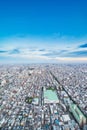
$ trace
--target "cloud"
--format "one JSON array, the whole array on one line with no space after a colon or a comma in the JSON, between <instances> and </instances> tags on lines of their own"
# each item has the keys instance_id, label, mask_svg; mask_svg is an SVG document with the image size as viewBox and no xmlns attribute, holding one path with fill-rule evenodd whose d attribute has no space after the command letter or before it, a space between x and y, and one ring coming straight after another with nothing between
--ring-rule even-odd
<instances>
[{"instance_id":1,"label":"cloud","mask_svg":"<svg viewBox=\"0 0 87 130\"><path fill-rule=\"evenodd\" d=\"M79 44L80 39L79 41L77 40L72 42L70 39L65 41L65 39L61 41L61 40L59 41L51 39L43 40L24 38L12 38L14 39L9 39L5 41L1 44L0 45L0 58L1 57L10 61L11 60L12 62L15 58L16 59L15 62L23 62L21 61L28 62L43 62L47 61L45 62L51 61L49 62L58 61L63 61L63 58L67 60L69 58L85 58L87 57L87 53L86 48L85 48L87 44L81 44L84 42L80 42ZM1 62L2 60L2 58L0 60Z\"/></svg>"},{"instance_id":2,"label":"cloud","mask_svg":"<svg viewBox=\"0 0 87 130\"><path fill-rule=\"evenodd\" d=\"M5 53L9 51L1 50L0 49L0 53Z\"/></svg>"},{"instance_id":3,"label":"cloud","mask_svg":"<svg viewBox=\"0 0 87 130\"><path fill-rule=\"evenodd\" d=\"M85 50L81 50L83 51L78 51L72 52L67 55L70 57L87 57L87 51Z\"/></svg>"},{"instance_id":4,"label":"cloud","mask_svg":"<svg viewBox=\"0 0 87 130\"><path fill-rule=\"evenodd\" d=\"M38 51L40 51L44 52L45 50L46 49L41 49Z\"/></svg>"},{"instance_id":5,"label":"cloud","mask_svg":"<svg viewBox=\"0 0 87 130\"><path fill-rule=\"evenodd\" d=\"M10 51L9 54L19 54L20 53L19 49L14 49Z\"/></svg>"},{"instance_id":6,"label":"cloud","mask_svg":"<svg viewBox=\"0 0 87 130\"><path fill-rule=\"evenodd\" d=\"M82 56L82 52L83 53L85 57L86 55L86 51L82 50L82 51L75 48L76 49L72 49L62 50L63 49L59 50L55 49L57 50L50 50L46 53L41 55L43 55L51 58L62 57L71 57L69 56L74 57Z\"/></svg>"},{"instance_id":7,"label":"cloud","mask_svg":"<svg viewBox=\"0 0 87 130\"><path fill-rule=\"evenodd\" d=\"M85 57L80 58L82 57L61 57L63 58L58 57L56 58L55 59L59 61L59 60L64 63L68 63L66 62L73 63L87 63L87 58Z\"/></svg>"},{"instance_id":8,"label":"cloud","mask_svg":"<svg viewBox=\"0 0 87 130\"><path fill-rule=\"evenodd\" d=\"M87 48L87 43L80 45L79 48Z\"/></svg>"},{"instance_id":9,"label":"cloud","mask_svg":"<svg viewBox=\"0 0 87 130\"><path fill-rule=\"evenodd\" d=\"M76 58L81 57L82 58L83 57L87 57L87 50L83 50L79 49L81 50L77 49L74 49L70 50L60 50L56 51L58 50L54 51L50 50L50 52L43 54L42 55L52 58L54 58L61 57L59 58L67 57L65 58L72 57L70 58L74 57L72 58L76 57L74 58L78 57Z\"/></svg>"},{"instance_id":10,"label":"cloud","mask_svg":"<svg viewBox=\"0 0 87 130\"><path fill-rule=\"evenodd\" d=\"M55 57L53 58L57 57L61 56L59 57L64 56L65 53L67 53L67 50L57 50L59 51L55 50L57 51L53 50L55 51L51 50L50 51L50 52L43 54L41 55L47 56L52 58Z\"/></svg>"}]
</instances>

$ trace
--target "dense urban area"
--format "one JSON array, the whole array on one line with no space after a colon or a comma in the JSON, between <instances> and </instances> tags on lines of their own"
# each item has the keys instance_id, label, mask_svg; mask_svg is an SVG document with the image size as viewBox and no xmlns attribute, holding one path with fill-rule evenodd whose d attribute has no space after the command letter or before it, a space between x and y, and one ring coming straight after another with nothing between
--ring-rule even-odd
<instances>
[{"instance_id":1,"label":"dense urban area","mask_svg":"<svg viewBox=\"0 0 87 130\"><path fill-rule=\"evenodd\" d=\"M72 64L74 65L66 64L31 64L27 65L0 65L0 130L87 130L87 64Z\"/></svg>"}]
</instances>

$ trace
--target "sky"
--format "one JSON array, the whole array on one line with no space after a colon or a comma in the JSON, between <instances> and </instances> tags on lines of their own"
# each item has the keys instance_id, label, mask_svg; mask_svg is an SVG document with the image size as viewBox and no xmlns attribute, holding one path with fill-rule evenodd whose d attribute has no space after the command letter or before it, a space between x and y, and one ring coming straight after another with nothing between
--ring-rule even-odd
<instances>
[{"instance_id":1,"label":"sky","mask_svg":"<svg viewBox=\"0 0 87 130\"><path fill-rule=\"evenodd\" d=\"M87 63L87 0L0 0L0 64L7 63L55 63L70 63L75 62Z\"/></svg>"}]
</instances>

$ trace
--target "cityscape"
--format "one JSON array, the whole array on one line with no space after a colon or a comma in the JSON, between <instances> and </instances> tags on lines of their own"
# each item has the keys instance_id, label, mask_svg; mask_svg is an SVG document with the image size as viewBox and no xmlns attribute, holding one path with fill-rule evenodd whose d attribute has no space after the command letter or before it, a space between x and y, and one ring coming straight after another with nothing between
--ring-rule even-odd
<instances>
[{"instance_id":1,"label":"cityscape","mask_svg":"<svg viewBox=\"0 0 87 130\"><path fill-rule=\"evenodd\" d=\"M87 130L87 0L0 0L0 130Z\"/></svg>"},{"instance_id":2,"label":"cityscape","mask_svg":"<svg viewBox=\"0 0 87 130\"><path fill-rule=\"evenodd\" d=\"M28 64L24 65L0 65L0 119L0 130L87 130L87 64L72 64L74 65L68 64L32 64L26 65Z\"/></svg>"}]
</instances>

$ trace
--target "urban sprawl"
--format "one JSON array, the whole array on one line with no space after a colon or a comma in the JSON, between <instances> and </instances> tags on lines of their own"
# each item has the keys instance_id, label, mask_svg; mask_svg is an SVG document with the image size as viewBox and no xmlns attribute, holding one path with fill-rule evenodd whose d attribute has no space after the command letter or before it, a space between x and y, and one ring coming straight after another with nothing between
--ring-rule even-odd
<instances>
[{"instance_id":1,"label":"urban sprawl","mask_svg":"<svg viewBox=\"0 0 87 130\"><path fill-rule=\"evenodd\" d=\"M87 130L87 64L72 64L74 65L68 64L30 64L26 65L0 65L0 130Z\"/></svg>"}]
</instances>

